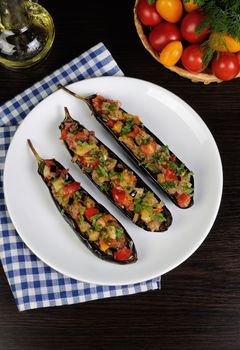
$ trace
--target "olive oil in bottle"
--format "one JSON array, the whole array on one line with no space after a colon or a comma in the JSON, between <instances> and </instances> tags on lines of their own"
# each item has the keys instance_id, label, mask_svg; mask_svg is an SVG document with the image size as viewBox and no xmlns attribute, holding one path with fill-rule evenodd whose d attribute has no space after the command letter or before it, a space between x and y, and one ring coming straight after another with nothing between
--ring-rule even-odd
<instances>
[{"instance_id":1,"label":"olive oil in bottle","mask_svg":"<svg viewBox=\"0 0 240 350\"><path fill-rule=\"evenodd\" d=\"M21 0L0 0L0 64L10 69L18 69L31 67L44 59L47 55L52 46L55 36L55 32L53 20L47 10L37 3L31 1Z\"/></svg>"}]
</instances>

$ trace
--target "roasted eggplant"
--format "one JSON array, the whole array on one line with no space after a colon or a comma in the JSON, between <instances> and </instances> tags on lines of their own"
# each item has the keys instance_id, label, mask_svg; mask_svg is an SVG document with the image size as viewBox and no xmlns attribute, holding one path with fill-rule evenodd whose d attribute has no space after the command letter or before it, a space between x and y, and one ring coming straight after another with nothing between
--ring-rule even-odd
<instances>
[{"instance_id":1,"label":"roasted eggplant","mask_svg":"<svg viewBox=\"0 0 240 350\"><path fill-rule=\"evenodd\" d=\"M133 162L138 165L143 172L148 175L173 202L180 208L188 208L192 206L194 202L193 196L194 192L194 183L193 172L189 170L185 164L170 150L168 146L163 144L156 135L153 134L140 120L138 116L132 115L123 110L120 106L120 102L109 99L96 94L91 96L83 97L60 85L59 88L63 89L67 92L85 102L89 107L97 121L105 128L124 149L128 154Z\"/></svg>"},{"instance_id":2,"label":"roasted eggplant","mask_svg":"<svg viewBox=\"0 0 240 350\"><path fill-rule=\"evenodd\" d=\"M133 170L128 167L116 154L95 137L94 132L89 130L71 117L67 108L65 106L65 119L60 125L61 134L60 138L64 143L73 160L78 166L107 198L115 205L134 223L145 230L159 232L167 230L172 221L172 217L168 209L163 203Z\"/></svg>"},{"instance_id":3,"label":"roasted eggplant","mask_svg":"<svg viewBox=\"0 0 240 350\"><path fill-rule=\"evenodd\" d=\"M65 169L59 162L54 159L42 159L34 148L30 140L27 141L38 162L38 172L44 182L48 188L54 202L62 216L85 245L93 253L99 258L111 262L122 264L128 264L137 261L137 253L133 241L122 225L114 216L110 214L104 206L96 202L90 194L80 186L80 183L75 181L69 173L69 169Z\"/></svg>"}]
</instances>

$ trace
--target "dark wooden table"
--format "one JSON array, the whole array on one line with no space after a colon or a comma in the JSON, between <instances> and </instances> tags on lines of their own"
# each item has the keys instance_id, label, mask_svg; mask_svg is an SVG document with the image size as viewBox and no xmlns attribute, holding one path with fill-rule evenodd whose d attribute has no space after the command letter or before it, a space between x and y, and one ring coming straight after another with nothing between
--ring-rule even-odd
<instances>
[{"instance_id":1,"label":"dark wooden table","mask_svg":"<svg viewBox=\"0 0 240 350\"><path fill-rule=\"evenodd\" d=\"M0 267L0 349L91 349L171 349L198 350L217 349L236 350L240 348L240 224L239 217L240 171L239 164L240 142L240 99L239 94L240 80L211 85L195 84L170 72L154 60L144 49L137 35L133 20L133 1L110 2L93 0L79 2L79 9L75 9L77 2L41 0L42 5L46 7L54 18L56 29L56 37L53 48L47 60L39 66L27 72L12 72L0 67L0 103L6 101L84 51L101 41L106 45L126 75L150 81L168 89L182 98L196 110L210 129L219 147L224 169L224 188L222 201L217 218L208 236L198 250L180 266L162 277L162 291L151 291L131 296L117 297L69 306L57 307L35 310L19 313L3 271Z\"/></svg>"}]
</instances>

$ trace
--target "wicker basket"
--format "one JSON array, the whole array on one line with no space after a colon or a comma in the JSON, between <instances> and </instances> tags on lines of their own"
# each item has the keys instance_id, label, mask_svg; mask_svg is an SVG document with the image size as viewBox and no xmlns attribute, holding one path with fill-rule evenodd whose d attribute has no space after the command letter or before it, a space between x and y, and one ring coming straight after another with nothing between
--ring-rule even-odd
<instances>
[{"instance_id":1,"label":"wicker basket","mask_svg":"<svg viewBox=\"0 0 240 350\"><path fill-rule=\"evenodd\" d=\"M185 78L189 79L193 82L200 82L206 84L206 85L214 82L217 83L223 82L220 80L215 76L213 74L203 73L191 73L184 69L176 65L169 67L165 67L168 69L172 71ZM134 13L134 20L137 32L141 41L143 45L150 54L160 63L159 58L159 53L152 48L145 33L144 28L138 18L137 13L137 7L139 0L135 0ZM239 73L237 77L239 77L240 75Z\"/></svg>"}]
</instances>

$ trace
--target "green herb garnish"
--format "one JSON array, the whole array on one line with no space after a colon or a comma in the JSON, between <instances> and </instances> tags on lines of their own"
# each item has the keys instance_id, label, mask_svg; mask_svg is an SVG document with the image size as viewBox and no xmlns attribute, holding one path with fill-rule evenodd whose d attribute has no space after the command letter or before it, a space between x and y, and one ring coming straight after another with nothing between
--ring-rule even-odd
<instances>
[{"instance_id":1,"label":"green herb garnish","mask_svg":"<svg viewBox=\"0 0 240 350\"><path fill-rule=\"evenodd\" d=\"M95 215L91 216L91 221L93 226L95 226L97 220L101 217L102 217L103 214L101 213L96 213L98 214L93 214Z\"/></svg>"},{"instance_id":2,"label":"green herb garnish","mask_svg":"<svg viewBox=\"0 0 240 350\"><path fill-rule=\"evenodd\" d=\"M118 240L123 237L124 233L124 230L121 228L117 228L116 231L116 235Z\"/></svg>"},{"instance_id":3,"label":"green herb garnish","mask_svg":"<svg viewBox=\"0 0 240 350\"><path fill-rule=\"evenodd\" d=\"M99 165L97 169L97 173L105 177L106 178L108 178L108 174L105 168L101 165Z\"/></svg>"}]
</instances>

